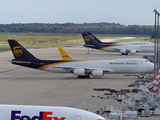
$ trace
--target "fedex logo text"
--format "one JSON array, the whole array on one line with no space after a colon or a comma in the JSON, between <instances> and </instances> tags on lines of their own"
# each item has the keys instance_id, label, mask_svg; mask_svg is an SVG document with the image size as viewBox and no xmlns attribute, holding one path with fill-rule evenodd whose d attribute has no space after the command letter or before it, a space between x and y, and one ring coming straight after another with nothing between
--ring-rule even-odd
<instances>
[{"instance_id":1,"label":"fedex logo text","mask_svg":"<svg viewBox=\"0 0 160 120\"><path fill-rule=\"evenodd\" d=\"M24 116L20 115L21 113L21 111L11 111L11 120L64 120L67 118L65 117L60 117L62 118L54 117L50 117L47 115L53 115L53 113L51 112L41 112L40 111L39 116L34 116L22 115Z\"/></svg>"}]
</instances>

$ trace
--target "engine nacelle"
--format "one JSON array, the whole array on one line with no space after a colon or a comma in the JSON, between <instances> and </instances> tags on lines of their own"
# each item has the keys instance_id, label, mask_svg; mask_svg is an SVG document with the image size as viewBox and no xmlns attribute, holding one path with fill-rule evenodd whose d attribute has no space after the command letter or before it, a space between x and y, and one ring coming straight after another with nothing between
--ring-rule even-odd
<instances>
[{"instance_id":1,"label":"engine nacelle","mask_svg":"<svg viewBox=\"0 0 160 120\"><path fill-rule=\"evenodd\" d=\"M93 70L91 73L92 76L97 77L102 77L103 75L103 71L99 70Z\"/></svg>"},{"instance_id":2,"label":"engine nacelle","mask_svg":"<svg viewBox=\"0 0 160 120\"><path fill-rule=\"evenodd\" d=\"M136 50L132 50L128 52L131 54L136 54Z\"/></svg>"},{"instance_id":3,"label":"engine nacelle","mask_svg":"<svg viewBox=\"0 0 160 120\"><path fill-rule=\"evenodd\" d=\"M122 53L126 53L126 49L120 49L119 52Z\"/></svg>"},{"instance_id":4,"label":"engine nacelle","mask_svg":"<svg viewBox=\"0 0 160 120\"><path fill-rule=\"evenodd\" d=\"M78 68L76 69L75 69L72 71L74 75L84 75L85 74L85 70L84 69L80 69Z\"/></svg>"}]
</instances>

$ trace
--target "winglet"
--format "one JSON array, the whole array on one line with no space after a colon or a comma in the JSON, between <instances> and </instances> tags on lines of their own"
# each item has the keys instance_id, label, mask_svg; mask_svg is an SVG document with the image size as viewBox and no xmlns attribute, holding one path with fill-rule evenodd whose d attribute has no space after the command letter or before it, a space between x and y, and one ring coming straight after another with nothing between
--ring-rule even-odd
<instances>
[{"instance_id":1,"label":"winglet","mask_svg":"<svg viewBox=\"0 0 160 120\"><path fill-rule=\"evenodd\" d=\"M62 48L58 48L61 55L61 58L64 60L73 60L73 58Z\"/></svg>"}]
</instances>

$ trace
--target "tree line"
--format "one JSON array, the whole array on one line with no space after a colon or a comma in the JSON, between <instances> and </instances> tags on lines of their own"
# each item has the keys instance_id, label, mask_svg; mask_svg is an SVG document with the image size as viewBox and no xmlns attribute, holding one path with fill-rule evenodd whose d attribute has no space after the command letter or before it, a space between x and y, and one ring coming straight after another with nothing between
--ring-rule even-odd
<instances>
[{"instance_id":1,"label":"tree line","mask_svg":"<svg viewBox=\"0 0 160 120\"><path fill-rule=\"evenodd\" d=\"M24 23L4 24L0 24L0 32L9 32L26 33L32 32L35 33L78 33L78 34L82 32L88 31L92 32L96 34L136 34L151 35L153 32L153 26L145 25L122 25L118 23L110 23L102 22L100 23L85 23L81 24L73 23L57 23L53 24L41 23Z\"/></svg>"}]
</instances>

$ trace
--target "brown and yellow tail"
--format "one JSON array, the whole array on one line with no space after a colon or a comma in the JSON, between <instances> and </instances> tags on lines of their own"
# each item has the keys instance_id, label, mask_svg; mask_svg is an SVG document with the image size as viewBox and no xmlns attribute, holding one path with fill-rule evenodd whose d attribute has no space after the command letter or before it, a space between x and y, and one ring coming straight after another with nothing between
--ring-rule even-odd
<instances>
[{"instance_id":1,"label":"brown and yellow tail","mask_svg":"<svg viewBox=\"0 0 160 120\"><path fill-rule=\"evenodd\" d=\"M15 40L8 40L9 45L12 51L13 55L14 56L16 60L36 60L38 59L34 56L20 44Z\"/></svg>"}]
</instances>

